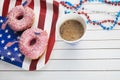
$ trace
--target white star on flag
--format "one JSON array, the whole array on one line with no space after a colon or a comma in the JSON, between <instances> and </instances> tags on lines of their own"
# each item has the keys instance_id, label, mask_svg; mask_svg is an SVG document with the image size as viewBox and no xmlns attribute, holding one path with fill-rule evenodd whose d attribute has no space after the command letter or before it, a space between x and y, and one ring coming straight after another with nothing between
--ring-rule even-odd
<instances>
[{"instance_id":1,"label":"white star on flag","mask_svg":"<svg viewBox=\"0 0 120 80\"><path fill-rule=\"evenodd\" d=\"M15 58L11 58L11 61L15 61Z\"/></svg>"},{"instance_id":2,"label":"white star on flag","mask_svg":"<svg viewBox=\"0 0 120 80\"><path fill-rule=\"evenodd\" d=\"M10 39L11 37L11 35L8 35L7 38Z\"/></svg>"},{"instance_id":3,"label":"white star on flag","mask_svg":"<svg viewBox=\"0 0 120 80\"><path fill-rule=\"evenodd\" d=\"M1 18L0 23L3 23L3 20Z\"/></svg>"},{"instance_id":4,"label":"white star on flag","mask_svg":"<svg viewBox=\"0 0 120 80\"><path fill-rule=\"evenodd\" d=\"M4 50L7 50L8 47L7 48L5 45Z\"/></svg>"},{"instance_id":5,"label":"white star on flag","mask_svg":"<svg viewBox=\"0 0 120 80\"><path fill-rule=\"evenodd\" d=\"M5 33L8 33L8 29L7 30L6 28Z\"/></svg>"},{"instance_id":6,"label":"white star on flag","mask_svg":"<svg viewBox=\"0 0 120 80\"><path fill-rule=\"evenodd\" d=\"M9 53L8 51L7 55L11 55L10 51Z\"/></svg>"},{"instance_id":7,"label":"white star on flag","mask_svg":"<svg viewBox=\"0 0 120 80\"><path fill-rule=\"evenodd\" d=\"M2 45L5 41L3 40L1 41Z\"/></svg>"},{"instance_id":8,"label":"white star on flag","mask_svg":"<svg viewBox=\"0 0 120 80\"><path fill-rule=\"evenodd\" d=\"M0 37L2 37L2 34L0 34Z\"/></svg>"},{"instance_id":9,"label":"white star on flag","mask_svg":"<svg viewBox=\"0 0 120 80\"><path fill-rule=\"evenodd\" d=\"M1 56L0 59L3 60L4 60L4 56Z\"/></svg>"},{"instance_id":10,"label":"white star on flag","mask_svg":"<svg viewBox=\"0 0 120 80\"><path fill-rule=\"evenodd\" d=\"M17 39L20 39L20 36L18 36Z\"/></svg>"},{"instance_id":11,"label":"white star on flag","mask_svg":"<svg viewBox=\"0 0 120 80\"><path fill-rule=\"evenodd\" d=\"M15 46L14 51L18 51L18 48L16 47Z\"/></svg>"},{"instance_id":12,"label":"white star on flag","mask_svg":"<svg viewBox=\"0 0 120 80\"><path fill-rule=\"evenodd\" d=\"M19 52L18 57L21 57L23 55L20 53Z\"/></svg>"}]
</instances>

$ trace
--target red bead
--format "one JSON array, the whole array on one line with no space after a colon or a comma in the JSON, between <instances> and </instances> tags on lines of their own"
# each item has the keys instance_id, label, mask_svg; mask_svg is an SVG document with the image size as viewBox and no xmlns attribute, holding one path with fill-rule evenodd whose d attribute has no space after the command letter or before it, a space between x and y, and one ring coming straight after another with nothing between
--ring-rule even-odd
<instances>
[{"instance_id":1,"label":"red bead","mask_svg":"<svg viewBox=\"0 0 120 80\"><path fill-rule=\"evenodd\" d=\"M107 0L104 1L107 2Z\"/></svg>"},{"instance_id":2,"label":"red bead","mask_svg":"<svg viewBox=\"0 0 120 80\"><path fill-rule=\"evenodd\" d=\"M84 14L87 18L87 13L85 13Z\"/></svg>"},{"instance_id":3,"label":"red bead","mask_svg":"<svg viewBox=\"0 0 120 80\"><path fill-rule=\"evenodd\" d=\"M72 9L72 7L69 8Z\"/></svg>"},{"instance_id":4,"label":"red bead","mask_svg":"<svg viewBox=\"0 0 120 80\"><path fill-rule=\"evenodd\" d=\"M107 21L110 22L110 20Z\"/></svg>"},{"instance_id":5,"label":"red bead","mask_svg":"<svg viewBox=\"0 0 120 80\"><path fill-rule=\"evenodd\" d=\"M81 14L84 14L84 12L81 12Z\"/></svg>"},{"instance_id":6,"label":"red bead","mask_svg":"<svg viewBox=\"0 0 120 80\"><path fill-rule=\"evenodd\" d=\"M67 7L67 5L63 5L66 7Z\"/></svg>"},{"instance_id":7,"label":"red bead","mask_svg":"<svg viewBox=\"0 0 120 80\"><path fill-rule=\"evenodd\" d=\"M77 8L79 5L80 4L77 4Z\"/></svg>"},{"instance_id":8,"label":"red bead","mask_svg":"<svg viewBox=\"0 0 120 80\"><path fill-rule=\"evenodd\" d=\"M110 4L112 3L108 2L106 3Z\"/></svg>"},{"instance_id":9,"label":"red bead","mask_svg":"<svg viewBox=\"0 0 120 80\"><path fill-rule=\"evenodd\" d=\"M120 6L120 3L118 3L118 6Z\"/></svg>"},{"instance_id":10,"label":"red bead","mask_svg":"<svg viewBox=\"0 0 120 80\"><path fill-rule=\"evenodd\" d=\"M79 11L78 14L81 14Z\"/></svg>"},{"instance_id":11,"label":"red bead","mask_svg":"<svg viewBox=\"0 0 120 80\"><path fill-rule=\"evenodd\" d=\"M114 3L111 4L114 5Z\"/></svg>"},{"instance_id":12,"label":"red bead","mask_svg":"<svg viewBox=\"0 0 120 80\"><path fill-rule=\"evenodd\" d=\"M64 4L65 3L61 1L60 4Z\"/></svg>"},{"instance_id":13,"label":"red bead","mask_svg":"<svg viewBox=\"0 0 120 80\"><path fill-rule=\"evenodd\" d=\"M115 20L110 21L113 23L114 21Z\"/></svg>"},{"instance_id":14,"label":"red bead","mask_svg":"<svg viewBox=\"0 0 120 80\"><path fill-rule=\"evenodd\" d=\"M97 23L98 26L100 23Z\"/></svg>"},{"instance_id":15,"label":"red bead","mask_svg":"<svg viewBox=\"0 0 120 80\"><path fill-rule=\"evenodd\" d=\"M116 6L117 6L117 4L113 4Z\"/></svg>"},{"instance_id":16,"label":"red bead","mask_svg":"<svg viewBox=\"0 0 120 80\"><path fill-rule=\"evenodd\" d=\"M105 20L100 23L103 23L108 22Z\"/></svg>"},{"instance_id":17,"label":"red bead","mask_svg":"<svg viewBox=\"0 0 120 80\"><path fill-rule=\"evenodd\" d=\"M69 7L66 8L69 9Z\"/></svg>"},{"instance_id":18,"label":"red bead","mask_svg":"<svg viewBox=\"0 0 120 80\"><path fill-rule=\"evenodd\" d=\"M94 21L93 24L94 25L95 25Z\"/></svg>"},{"instance_id":19,"label":"red bead","mask_svg":"<svg viewBox=\"0 0 120 80\"><path fill-rule=\"evenodd\" d=\"M117 24L120 25L120 23Z\"/></svg>"},{"instance_id":20,"label":"red bead","mask_svg":"<svg viewBox=\"0 0 120 80\"><path fill-rule=\"evenodd\" d=\"M87 19L89 19L89 16L87 16Z\"/></svg>"}]
</instances>

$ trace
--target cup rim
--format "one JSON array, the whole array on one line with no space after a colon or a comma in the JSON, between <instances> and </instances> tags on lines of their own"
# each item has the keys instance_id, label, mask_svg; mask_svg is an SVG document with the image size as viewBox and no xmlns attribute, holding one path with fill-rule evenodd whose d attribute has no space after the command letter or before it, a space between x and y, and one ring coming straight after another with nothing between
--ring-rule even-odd
<instances>
[{"instance_id":1,"label":"cup rim","mask_svg":"<svg viewBox=\"0 0 120 80\"><path fill-rule=\"evenodd\" d=\"M57 25L58 31L57 29L58 35L60 38L61 39L65 42L70 43L75 43L80 41L83 37L86 31L86 24L85 19L81 16L77 14L73 13L69 13L71 14L66 14L61 16L58 20ZM84 29L83 35L78 39L76 40L70 41L65 39L61 37L60 32L60 28L62 24L66 21L68 21L69 20L76 20L82 24Z\"/></svg>"}]
</instances>

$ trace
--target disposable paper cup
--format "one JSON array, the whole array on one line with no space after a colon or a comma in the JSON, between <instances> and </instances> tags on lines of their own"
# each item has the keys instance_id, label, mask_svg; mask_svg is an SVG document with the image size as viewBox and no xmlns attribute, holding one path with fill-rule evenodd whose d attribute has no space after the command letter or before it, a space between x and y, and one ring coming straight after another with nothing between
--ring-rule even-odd
<instances>
[{"instance_id":1,"label":"disposable paper cup","mask_svg":"<svg viewBox=\"0 0 120 80\"><path fill-rule=\"evenodd\" d=\"M73 13L69 14L66 14L61 16L58 20L57 24L57 28L58 36L64 41L68 43L75 43L80 41L84 35L84 34L86 31L86 24L85 19L81 16L77 14ZM83 34L79 39L71 41L65 39L61 37L60 32L60 28L64 22L68 21L69 20L75 20L81 23L84 31L83 30ZM71 35L71 34L70 33L70 35Z\"/></svg>"}]
</instances>

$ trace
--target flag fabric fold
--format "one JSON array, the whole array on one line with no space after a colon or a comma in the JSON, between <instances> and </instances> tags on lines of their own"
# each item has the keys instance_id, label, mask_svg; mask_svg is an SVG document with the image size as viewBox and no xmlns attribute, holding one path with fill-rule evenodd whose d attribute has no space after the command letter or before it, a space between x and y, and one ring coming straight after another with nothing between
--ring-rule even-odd
<instances>
[{"instance_id":1,"label":"flag fabric fold","mask_svg":"<svg viewBox=\"0 0 120 80\"><path fill-rule=\"evenodd\" d=\"M7 13L14 7L18 5L22 5L22 4L24 0L0 0L0 5L2 5L2 7L0 7L0 16L1 14L0 21L0 60L4 61L17 66L24 69L29 70L38 70L45 65L48 61L52 52L53 47L55 42L56 24L58 19L59 11L59 3L53 0L32 0L30 4L29 3L29 7L33 9L35 14L35 20L32 27L37 27L42 29L46 31L47 31L48 35L49 35L49 39L47 48L43 56L39 59L35 60L31 60L24 56L19 50L19 44L18 42L20 37L22 33L23 32L16 32L10 29L9 25L7 25L3 31L2 26L2 25L6 19ZM13 43L11 42L16 42L10 46L5 46L9 44L6 43ZM5 6L6 5L8 6Z\"/></svg>"}]
</instances>

